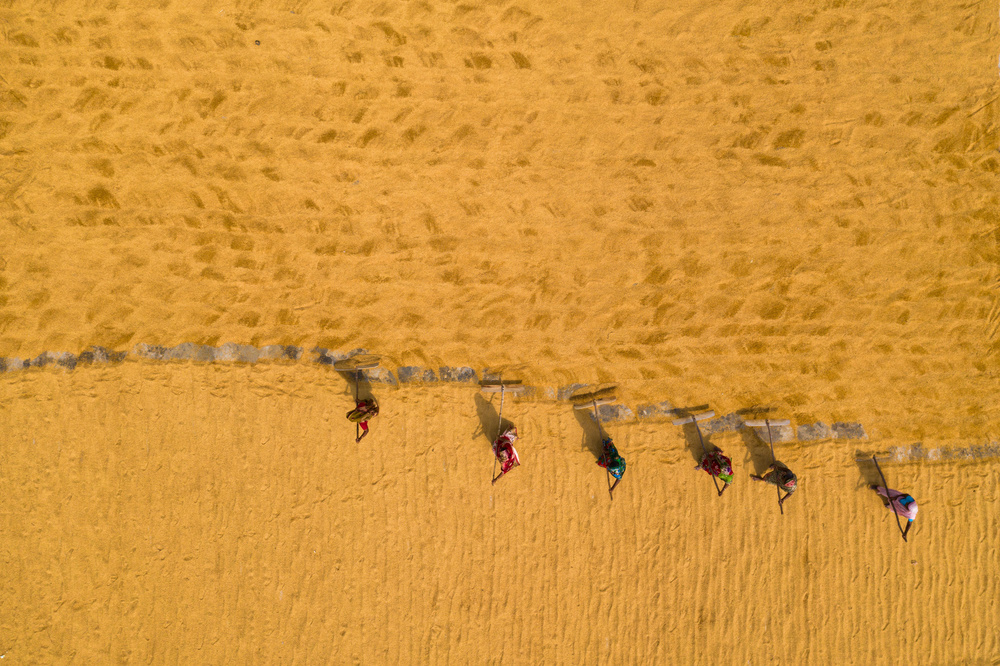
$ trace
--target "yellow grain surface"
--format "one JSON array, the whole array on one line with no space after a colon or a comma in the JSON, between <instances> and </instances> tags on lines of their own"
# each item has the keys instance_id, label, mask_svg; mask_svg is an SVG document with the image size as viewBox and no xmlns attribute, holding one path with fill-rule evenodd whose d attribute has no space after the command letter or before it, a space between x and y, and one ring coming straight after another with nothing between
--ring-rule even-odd
<instances>
[{"instance_id":1,"label":"yellow grain surface","mask_svg":"<svg viewBox=\"0 0 1000 666\"><path fill-rule=\"evenodd\" d=\"M1000 437L996 391L1000 346L997 13L990 3L768 2L380 2L195 4L165 0L155 7L103 2L10 2L0 12L0 357L184 342L369 348L395 365L519 365L531 384L618 381L623 400L708 404L721 413L763 404L796 422L862 421L875 448L910 443L974 446ZM852 444L794 445L780 453L804 481L783 519L764 488L745 482L751 455L739 434L716 438L738 463L737 483L719 501L673 426L643 423L615 431L630 470L612 507L574 414L552 403L518 403L524 465L490 492L488 450L471 393L455 388L390 390L371 439L353 446L342 380L309 365L236 368L130 363L114 368L29 370L0 376L2 410L0 652L23 662L430 662L771 663L789 657L811 663L991 663L998 659L996 462L898 465L890 473L923 507L912 544L902 545L883 509L864 487Z\"/></svg>"},{"instance_id":2,"label":"yellow grain surface","mask_svg":"<svg viewBox=\"0 0 1000 666\"><path fill-rule=\"evenodd\" d=\"M327 369L277 366L248 368L130 363L123 366L63 373L31 370L3 383L0 423L4 436L2 494L2 649L14 663L754 663L990 663L999 657L996 523L997 465L886 465L886 472L921 500L921 512L907 544L853 462L852 445L834 442L777 449L803 481L779 516L773 487L748 481L760 443L734 433L712 439L734 459L737 480L720 499L706 474L698 471L679 428L644 424L609 428L630 465L612 503L591 447L596 443L565 405L509 400L503 414L519 425L522 465L491 488L492 455L481 427L495 429L497 400L475 399L472 386L379 390L383 411L360 446L343 414L351 405L344 382Z\"/></svg>"}]
</instances>

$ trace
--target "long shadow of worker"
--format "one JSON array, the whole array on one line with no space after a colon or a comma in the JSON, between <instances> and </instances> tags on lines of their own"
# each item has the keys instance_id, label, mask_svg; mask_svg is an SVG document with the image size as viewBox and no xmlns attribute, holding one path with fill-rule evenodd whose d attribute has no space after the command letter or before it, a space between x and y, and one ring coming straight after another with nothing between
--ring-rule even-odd
<instances>
[{"instance_id":1,"label":"long shadow of worker","mask_svg":"<svg viewBox=\"0 0 1000 666\"><path fill-rule=\"evenodd\" d=\"M705 454L721 449L710 442L709 437L699 430L699 426L694 422L689 422L682 426L686 444L695 462L700 464ZM708 409L709 405L705 404L694 407L680 408L673 409L675 415L679 418L687 417L697 413L702 412Z\"/></svg>"},{"instance_id":2,"label":"long shadow of worker","mask_svg":"<svg viewBox=\"0 0 1000 666\"><path fill-rule=\"evenodd\" d=\"M683 424L682 429L687 447L696 463L700 464L705 453L720 449L711 444L707 437L704 438L704 447L703 449L702 441L699 437L699 431L694 422ZM690 407L677 407L671 410L676 418L683 418L707 410L710 405L707 404Z\"/></svg>"},{"instance_id":3,"label":"long shadow of worker","mask_svg":"<svg viewBox=\"0 0 1000 666\"><path fill-rule=\"evenodd\" d=\"M603 446L602 442L605 436L606 436L600 424L595 418L592 410L574 409L574 415L581 427L582 433L581 450L589 449L597 460L603 455Z\"/></svg>"},{"instance_id":4,"label":"long shadow of worker","mask_svg":"<svg viewBox=\"0 0 1000 666\"><path fill-rule=\"evenodd\" d=\"M687 446L693 457L696 463L700 464L705 454L716 451L721 451L721 449L710 441L710 436L706 435L702 432L699 438L699 427L694 422L683 425L683 430Z\"/></svg>"},{"instance_id":5,"label":"long shadow of worker","mask_svg":"<svg viewBox=\"0 0 1000 666\"><path fill-rule=\"evenodd\" d=\"M510 427L514 426L513 422L505 418L501 420L498 412L491 402L478 393L475 397L477 411L480 421L480 426L472 435L474 439L481 434L486 438L488 445L492 451L493 444L499 433L504 432Z\"/></svg>"},{"instance_id":6,"label":"long shadow of worker","mask_svg":"<svg viewBox=\"0 0 1000 666\"><path fill-rule=\"evenodd\" d=\"M855 453L855 461L859 471L859 476L856 489L869 488L873 485L882 486L883 482L882 478L872 458L870 453L858 450ZM881 495L877 495L884 508L890 508L890 503L887 497Z\"/></svg>"},{"instance_id":7,"label":"long shadow of worker","mask_svg":"<svg viewBox=\"0 0 1000 666\"><path fill-rule=\"evenodd\" d=\"M754 465L755 475L761 476L774 461L769 444L761 438L755 430L749 427L741 427L740 434L748 453L749 460Z\"/></svg>"},{"instance_id":8,"label":"long shadow of worker","mask_svg":"<svg viewBox=\"0 0 1000 666\"><path fill-rule=\"evenodd\" d=\"M863 451L859 450L855 452L855 461L859 471L859 477L856 485L856 489L867 488L873 485L882 485L882 479L871 457L871 455ZM887 500L883 499L884 504L888 504Z\"/></svg>"},{"instance_id":9,"label":"long shadow of worker","mask_svg":"<svg viewBox=\"0 0 1000 666\"><path fill-rule=\"evenodd\" d=\"M345 379L348 391L352 398L356 397L359 401L374 397L371 390L371 385L364 371L357 372L352 370L338 370L337 372Z\"/></svg>"}]
</instances>

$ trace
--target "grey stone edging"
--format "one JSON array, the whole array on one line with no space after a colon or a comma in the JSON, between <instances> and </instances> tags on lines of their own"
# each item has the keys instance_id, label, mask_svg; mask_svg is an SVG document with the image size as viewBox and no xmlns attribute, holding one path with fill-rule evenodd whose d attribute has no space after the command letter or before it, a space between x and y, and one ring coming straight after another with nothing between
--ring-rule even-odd
<instances>
[{"instance_id":1,"label":"grey stone edging","mask_svg":"<svg viewBox=\"0 0 1000 666\"><path fill-rule=\"evenodd\" d=\"M859 451L856 457L857 461L870 461L873 454L877 457L880 463L896 463L926 461L979 460L1000 458L1000 442L993 441L988 444L959 447L940 447L924 448L921 441L908 446L890 447L886 450L869 453Z\"/></svg>"},{"instance_id":2,"label":"grey stone edging","mask_svg":"<svg viewBox=\"0 0 1000 666\"><path fill-rule=\"evenodd\" d=\"M45 352L32 359L0 358L0 373L51 365L56 365L72 370L81 365L114 364L123 362L127 357L159 361L188 360L199 362L255 363L259 361L298 362L303 358L304 348L287 345L271 345L260 348L230 343L216 347L192 343L183 343L171 348L139 343L130 352L110 350L99 346L92 346L78 355L67 352ZM398 367L395 374L386 367L361 371L368 381L390 386L421 383L478 383L479 376L473 368L467 366L455 367L443 366L435 370L418 366ZM773 442L812 441L827 439L868 439L861 423L835 423L831 426L818 422L810 425L801 425L795 430L790 426L776 426L771 430ZM640 405L635 412L624 404L604 404L597 407L600 422L648 421L678 416L670 402L665 401L651 405ZM744 419L736 412L701 422L700 427L705 435L736 431L745 426ZM522 397L567 401L573 392L588 385L575 383L566 386L545 388L529 387ZM313 363L332 366L336 361L369 352L363 348L343 353L317 347L311 350ZM498 378L485 368L482 373L483 379Z\"/></svg>"}]
</instances>

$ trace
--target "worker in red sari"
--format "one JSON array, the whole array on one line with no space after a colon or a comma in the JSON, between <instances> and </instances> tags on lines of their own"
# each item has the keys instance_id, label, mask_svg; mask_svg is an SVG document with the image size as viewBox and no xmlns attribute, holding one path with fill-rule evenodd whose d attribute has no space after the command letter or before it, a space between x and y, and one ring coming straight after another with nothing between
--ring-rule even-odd
<instances>
[{"instance_id":1,"label":"worker in red sari","mask_svg":"<svg viewBox=\"0 0 1000 666\"><path fill-rule=\"evenodd\" d=\"M514 448L513 443L517 438L517 430L512 424L497 438L493 444L493 450L500 464L501 470L499 474L491 481L493 485L504 475L516 466L520 464L516 450Z\"/></svg>"},{"instance_id":2,"label":"worker in red sari","mask_svg":"<svg viewBox=\"0 0 1000 666\"><path fill-rule=\"evenodd\" d=\"M369 432L369 426L368 421L375 417L379 412L378 402L373 398L367 398L362 400L358 400L355 408L346 414L349 421L354 422L360 426L361 432L356 438L356 442L360 442Z\"/></svg>"}]
</instances>

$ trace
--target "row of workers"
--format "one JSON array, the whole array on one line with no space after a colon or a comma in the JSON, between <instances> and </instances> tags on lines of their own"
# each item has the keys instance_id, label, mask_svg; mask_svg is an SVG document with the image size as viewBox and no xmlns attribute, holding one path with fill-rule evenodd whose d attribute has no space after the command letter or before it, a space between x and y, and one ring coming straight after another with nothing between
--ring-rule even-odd
<instances>
[{"instance_id":1,"label":"row of workers","mask_svg":"<svg viewBox=\"0 0 1000 666\"><path fill-rule=\"evenodd\" d=\"M776 460L760 475L750 475L751 479L778 486L779 508L797 490L797 476L782 462ZM520 464L516 450L513 445L517 437L517 428L510 424L493 442L493 451L500 466L500 471L492 480L493 485L512 469ZM918 512L918 505L911 495L874 484L869 487L885 498L885 507L891 509L897 516L907 519L906 529L902 531L904 540ZM722 480L723 486L717 491L720 496L733 481L734 476L731 459L719 449L705 453L696 469L703 470L715 479ZM609 436L601 430L603 451L597 462L615 480L612 486L609 482L609 492L613 499L613 492L620 482L626 470L626 463ZM347 418L359 426L356 443L369 433L368 422L378 414L378 405L374 397L356 401L356 407L347 414Z\"/></svg>"}]
</instances>

